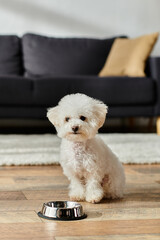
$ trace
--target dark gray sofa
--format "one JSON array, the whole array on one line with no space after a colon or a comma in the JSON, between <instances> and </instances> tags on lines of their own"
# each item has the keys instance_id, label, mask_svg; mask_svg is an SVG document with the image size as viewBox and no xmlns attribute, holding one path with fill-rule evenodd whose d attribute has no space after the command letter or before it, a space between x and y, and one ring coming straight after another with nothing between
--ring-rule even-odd
<instances>
[{"instance_id":1,"label":"dark gray sofa","mask_svg":"<svg viewBox=\"0 0 160 240\"><path fill-rule=\"evenodd\" d=\"M138 116L147 117L160 116L160 57L150 57L147 62L146 67L146 77L141 78L133 77L98 77L99 72L103 66L108 55L115 38L105 39L73 38L52 38L31 34L25 34L21 39L16 36L0 36L0 118L23 118L46 119L46 109L57 104L64 95L79 92L104 101L109 107L109 117L134 117Z\"/></svg>"}]
</instances>

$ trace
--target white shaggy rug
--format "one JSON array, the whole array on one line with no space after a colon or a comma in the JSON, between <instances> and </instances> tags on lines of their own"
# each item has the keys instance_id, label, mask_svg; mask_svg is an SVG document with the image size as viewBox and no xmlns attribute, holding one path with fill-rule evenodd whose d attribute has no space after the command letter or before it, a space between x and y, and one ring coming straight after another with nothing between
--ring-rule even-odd
<instances>
[{"instance_id":1,"label":"white shaggy rug","mask_svg":"<svg viewBox=\"0 0 160 240\"><path fill-rule=\"evenodd\" d=\"M60 139L55 135L47 134L39 135L0 135L0 165L24 165L29 164L33 165L44 164L58 164L59 160L59 153ZM146 163L160 163L160 137L155 134L100 134L105 143L109 145L111 149L115 152L122 162L127 164L130 163L137 163L141 164Z\"/></svg>"}]
</instances>

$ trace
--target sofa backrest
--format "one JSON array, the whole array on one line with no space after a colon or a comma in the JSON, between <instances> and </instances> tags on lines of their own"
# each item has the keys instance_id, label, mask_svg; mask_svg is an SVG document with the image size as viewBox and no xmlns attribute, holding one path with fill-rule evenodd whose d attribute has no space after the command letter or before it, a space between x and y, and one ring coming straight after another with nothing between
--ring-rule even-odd
<instances>
[{"instance_id":1,"label":"sofa backrest","mask_svg":"<svg viewBox=\"0 0 160 240\"><path fill-rule=\"evenodd\" d=\"M28 33L23 36L22 41L23 54L24 64L25 76L32 77L54 76L73 75L97 75L103 66L113 43L116 38L105 39L99 40L101 39L77 38L59 38L47 37Z\"/></svg>"},{"instance_id":2,"label":"sofa backrest","mask_svg":"<svg viewBox=\"0 0 160 240\"><path fill-rule=\"evenodd\" d=\"M18 75L22 74L22 66L21 49L21 40L17 36L11 35L0 35L0 75Z\"/></svg>"}]
</instances>

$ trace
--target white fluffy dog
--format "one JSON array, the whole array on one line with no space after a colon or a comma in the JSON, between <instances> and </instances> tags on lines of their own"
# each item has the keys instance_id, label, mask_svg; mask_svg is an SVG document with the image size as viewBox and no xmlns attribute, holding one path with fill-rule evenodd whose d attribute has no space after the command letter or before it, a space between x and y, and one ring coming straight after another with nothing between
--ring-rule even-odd
<instances>
[{"instance_id":1,"label":"white fluffy dog","mask_svg":"<svg viewBox=\"0 0 160 240\"><path fill-rule=\"evenodd\" d=\"M58 136L62 139L60 155L60 162L64 172L70 181L70 190L69 195L71 200L77 201L81 201L85 200L92 203L98 203L103 197L115 199L116 198L122 198L125 184L125 177L123 167L122 165L116 156L111 150L96 134L98 130L104 123L107 111L107 106L102 102L82 94L76 93L78 94L73 94L63 97L57 106L49 109L47 115L47 116L58 132Z\"/></svg>"}]
</instances>

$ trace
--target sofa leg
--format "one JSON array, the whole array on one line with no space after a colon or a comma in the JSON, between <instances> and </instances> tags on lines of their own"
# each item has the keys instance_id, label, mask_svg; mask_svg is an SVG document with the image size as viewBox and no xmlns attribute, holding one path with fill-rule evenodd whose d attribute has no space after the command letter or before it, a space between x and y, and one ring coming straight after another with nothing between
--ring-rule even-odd
<instances>
[{"instance_id":1,"label":"sofa leg","mask_svg":"<svg viewBox=\"0 0 160 240\"><path fill-rule=\"evenodd\" d=\"M157 133L159 136L160 134L160 117L157 117L156 123Z\"/></svg>"},{"instance_id":2,"label":"sofa leg","mask_svg":"<svg viewBox=\"0 0 160 240\"><path fill-rule=\"evenodd\" d=\"M135 125L135 118L131 117L129 117L129 128L133 129Z\"/></svg>"},{"instance_id":3,"label":"sofa leg","mask_svg":"<svg viewBox=\"0 0 160 240\"><path fill-rule=\"evenodd\" d=\"M154 119L155 118L151 117L149 119L147 128L148 132L152 132L153 131L153 127L154 123L153 125Z\"/></svg>"}]
</instances>

